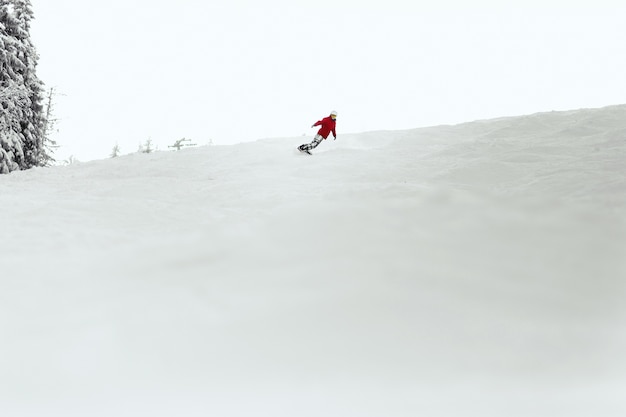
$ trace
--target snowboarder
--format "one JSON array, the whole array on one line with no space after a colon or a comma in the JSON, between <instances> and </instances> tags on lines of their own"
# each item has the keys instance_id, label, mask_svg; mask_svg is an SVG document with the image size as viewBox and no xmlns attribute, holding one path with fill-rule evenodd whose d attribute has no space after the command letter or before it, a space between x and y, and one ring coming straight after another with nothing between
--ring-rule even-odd
<instances>
[{"instance_id":1,"label":"snowboarder","mask_svg":"<svg viewBox=\"0 0 626 417\"><path fill-rule=\"evenodd\" d=\"M317 122L311 126L312 128L316 126L321 126L316 135L311 143L307 144L303 144L298 147L299 151L309 154L311 154L310 150L316 148L321 142L321 141L326 139L331 132L333 134L333 138L335 141L337 136L335 130L337 113L336 111L332 111L329 116Z\"/></svg>"}]
</instances>

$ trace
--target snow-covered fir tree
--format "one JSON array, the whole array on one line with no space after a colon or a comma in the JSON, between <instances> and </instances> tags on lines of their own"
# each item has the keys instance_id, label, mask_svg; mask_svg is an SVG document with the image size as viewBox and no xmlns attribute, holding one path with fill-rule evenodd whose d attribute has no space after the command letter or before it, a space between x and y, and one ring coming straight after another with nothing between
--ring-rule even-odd
<instances>
[{"instance_id":1,"label":"snow-covered fir tree","mask_svg":"<svg viewBox=\"0 0 626 417\"><path fill-rule=\"evenodd\" d=\"M56 128L56 124L59 120L55 118L54 106L54 98L56 94L56 89L53 87L47 91L46 101L44 113L43 142L44 148L42 165L49 166L56 162L53 156L54 151L58 148L57 142L50 137Z\"/></svg>"},{"instance_id":2,"label":"snow-covered fir tree","mask_svg":"<svg viewBox=\"0 0 626 417\"><path fill-rule=\"evenodd\" d=\"M111 152L110 156L111 158L115 158L119 156L121 151L119 145L116 143Z\"/></svg>"},{"instance_id":3,"label":"snow-covered fir tree","mask_svg":"<svg viewBox=\"0 0 626 417\"><path fill-rule=\"evenodd\" d=\"M43 85L36 75L38 55L30 39L30 23L34 16L30 0L0 0L0 106L2 106L0 117L0 173L7 173L15 170L26 169L45 164L47 158L44 147L45 116L43 102Z\"/></svg>"},{"instance_id":4,"label":"snow-covered fir tree","mask_svg":"<svg viewBox=\"0 0 626 417\"><path fill-rule=\"evenodd\" d=\"M144 144L141 143L139 144L138 153L152 153L154 150L152 146L152 141L149 137Z\"/></svg>"}]
</instances>

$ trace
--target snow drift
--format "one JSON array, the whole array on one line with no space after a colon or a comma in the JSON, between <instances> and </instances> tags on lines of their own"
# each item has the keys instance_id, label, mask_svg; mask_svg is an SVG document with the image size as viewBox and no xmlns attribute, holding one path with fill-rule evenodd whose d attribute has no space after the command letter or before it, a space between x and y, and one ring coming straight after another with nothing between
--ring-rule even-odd
<instances>
[{"instance_id":1,"label":"snow drift","mask_svg":"<svg viewBox=\"0 0 626 417\"><path fill-rule=\"evenodd\" d=\"M342 135L319 146L313 156L300 155L294 148L307 138L268 139L243 144L134 155L76 165L18 172L0 178L0 203L3 210L0 285L0 408L6 416L469 416L617 416L626 414L626 310L624 306L626 263L626 105L605 108L541 114L411 130Z\"/></svg>"}]
</instances>

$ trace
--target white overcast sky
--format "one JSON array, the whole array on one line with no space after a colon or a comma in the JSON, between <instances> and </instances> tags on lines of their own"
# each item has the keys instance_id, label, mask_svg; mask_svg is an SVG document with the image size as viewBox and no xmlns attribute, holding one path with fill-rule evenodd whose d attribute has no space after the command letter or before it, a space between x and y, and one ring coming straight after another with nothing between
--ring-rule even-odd
<instances>
[{"instance_id":1,"label":"white overcast sky","mask_svg":"<svg viewBox=\"0 0 626 417\"><path fill-rule=\"evenodd\" d=\"M200 143L228 144L270 137L313 135L310 125L333 110L338 110L338 135L373 130L402 129L537 112L626 103L626 23L626 1L534 1L306 0L176 0L109 0L102 2L79 0L31 0L35 16L30 33L40 55L38 75L47 86L58 89L56 114L60 121L55 139L63 146L56 155L61 158L72 155L80 160L107 158L116 142L124 153L132 153L149 138L162 150L182 136Z\"/></svg>"}]
</instances>

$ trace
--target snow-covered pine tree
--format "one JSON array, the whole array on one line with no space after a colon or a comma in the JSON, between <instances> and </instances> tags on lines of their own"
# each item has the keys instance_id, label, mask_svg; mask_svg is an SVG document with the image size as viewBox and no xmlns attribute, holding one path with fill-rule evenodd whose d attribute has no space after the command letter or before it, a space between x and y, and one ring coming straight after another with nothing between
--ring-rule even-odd
<instances>
[{"instance_id":1,"label":"snow-covered pine tree","mask_svg":"<svg viewBox=\"0 0 626 417\"><path fill-rule=\"evenodd\" d=\"M24 87L19 87L12 81L0 81L0 173L5 174L19 169L24 163L23 136L19 134L20 123L19 122L23 116L23 109L27 106L28 102L27 92ZM5 62L0 62L1 66Z\"/></svg>"},{"instance_id":2,"label":"snow-covered pine tree","mask_svg":"<svg viewBox=\"0 0 626 417\"><path fill-rule=\"evenodd\" d=\"M110 155L111 158L115 158L119 156L120 154L120 148L118 144L116 143L112 150L111 154Z\"/></svg>"},{"instance_id":3,"label":"snow-covered pine tree","mask_svg":"<svg viewBox=\"0 0 626 417\"><path fill-rule=\"evenodd\" d=\"M55 118L54 113L54 97L57 93L54 87L48 90L46 98L43 132L43 158L42 165L49 166L56 162L53 156L54 151L58 148L56 141L51 138L52 133L55 129L58 119Z\"/></svg>"},{"instance_id":4,"label":"snow-covered pine tree","mask_svg":"<svg viewBox=\"0 0 626 417\"><path fill-rule=\"evenodd\" d=\"M30 38L30 21L34 18L30 0L0 0L0 104L2 108L0 119L0 173L6 173L19 169L26 169L45 164L47 158L43 147L45 119L43 100L43 85L36 75L36 68L38 56Z\"/></svg>"}]
</instances>

